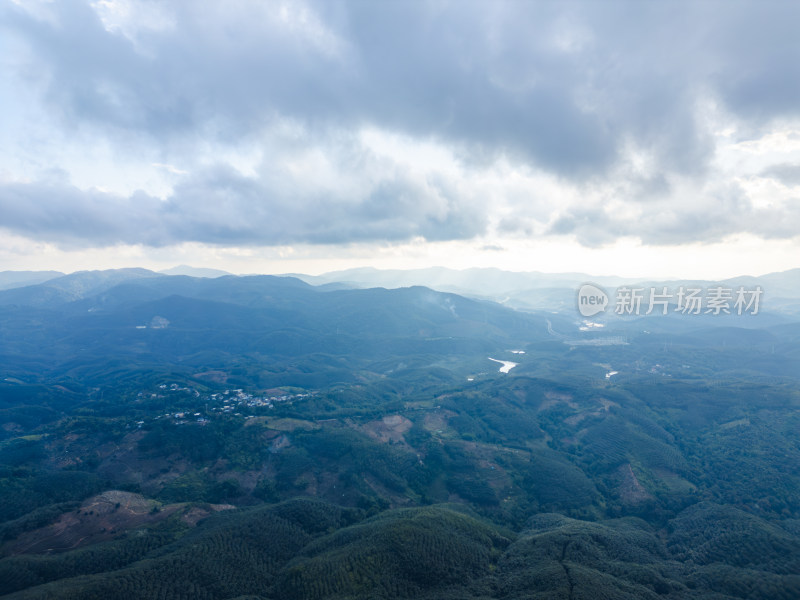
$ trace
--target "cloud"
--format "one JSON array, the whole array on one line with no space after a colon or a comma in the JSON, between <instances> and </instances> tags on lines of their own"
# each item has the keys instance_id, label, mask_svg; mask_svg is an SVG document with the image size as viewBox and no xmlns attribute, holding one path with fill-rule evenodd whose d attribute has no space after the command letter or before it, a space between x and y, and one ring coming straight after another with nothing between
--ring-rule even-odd
<instances>
[{"instance_id":1,"label":"cloud","mask_svg":"<svg viewBox=\"0 0 800 600\"><path fill-rule=\"evenodd\" d=\"M246 176L224 164L177 183L172 194L164 200L139 192L124 197L96 189L81 190L66 183L10 183L0 186L0 209L4 216L2 227L21 234L67 247L94 247L121 244L140 244L157 247L188 242L234 246L275 245L298 243L331 244L367 241L406 241L417 238L433 241L469 239L482 233L486 226L485 217L462 198L435 181L419 181L413 174L400 171L353 196L337 191L323 190L301 183L290 193L279 187L271 188L268 178Z\"/></svg>"},{"instance_id":2,"label":"cloud","mask_svg":"<svg viewBox=\"0 0 800 600\"><path fill-rule=\"evenodd\" d=\"M189 172L178 168L173 165L161 163L152 163L152 166L162 169L172 174L177 175L185 175Z\"/></svg>"},{"instance_id":3,"label":"cloud","mask_svg":"<svg viewBox=\"0 0 800 600\"><path fill-rule=\"evenodd\" d=\"M703 167L709 151L708 138L694 111L699 97L708 92L749 116L756 105L773 115L797 114L796 78L798 55L778 50L780 43L762 43L767 34L754 33L747 5L723 11L687 3L654 3L633 7L628 3L579 4L450 2L436 3L226 3L225 7L178 1L166 4L164 19L173 25L124 35L125 28L108 26L90 4L67 0L52 5L53 20L38 19L19 7L4 18L27 41L47 80L49 105L67 120L84 121L109 130L143 133L163 141L173 136L211 135L231 141L257 131L278 114L319 128L353 128L368 124L417 136L431 136L460 147L467 156L487 160L504 152L544 169L572 177L602 172L614 164L627 138L655 152L666 169L688 172ZM794 35L773 3L768 31L795 50Z\"/></svg>"},{"instance_id":4,"label":"cloud","mask_svg":"<svg viewBox=\"0 0 800 600\"><path fill-rule=\"evenodd\" d=\"M796 204L789 196L772 207L759 206L736 181L735 169L719 163L720 145L759 138L800 118L800 49L793 26L800 18L800 6L793 3L705 2L390 2L260 2L239 0L218 4L181 0L150 2L64 0L56 3L11 3L0 10L0 25L17 43L2 67L4 78L37 99L39 113L60 130L50 138L26 122L37 135L24 142L47 150L52 139L65 146L60 159L78 163L82 151L108 147L106 164L127 163L156 167L161 181L137 193L96 182L87 182L92 165L83 165L81 184L41 177L41 170L18 162L27 172L1 174L0 201L6 230L67 245L143 244L157 247L189 241L220 245L341 244L365 241L383 242L464 240L485 236L570 236L593 248L626 236L661 245L720 239L735 232L749 232L767 238L793 238L798 227ZM757 172L793 186L797 181L797 157L783 154ZM388 156L358 137L366 130L409 140L398 156ZM448 160L424 165L414 153L431 146ZM735 130L730 140L718 135L725 128Z\"/></svg>"},{"instance_id":5,"label":"cloud","mask_svg":"<svg viewBox=\"0 0 800 600\"><path fill-rule=\"evenodd\" d=\"M96 189L85 191L63 183L38 183L8 183L0 185L0 209L4 216L1 227L25 236L42 241L55 242L65 247L108 246L121 242L159 245L159 239L163 238L163 226L157 218L160 206L160 200L141 193L123 197Z\"/></svg>"},{"instance_id":6,"label":"cloud","mask_svg":"<svg viewBox=\"0 0 800 600\"><path fill-rule=\"evenodd\" d=\"M735 183L704 190L700 200L690 195L679 200L674 197L639 205L635 211L620 215L614 213L613 208L601 205L579 206L566 211L552 223L549 233L560 235L573 235L585 247L598 247L611 243L620 238L635 238L648 245L659 246L677 245L700 242L708 244L721 241L734 234L751 233L765 239L798 239L800 235L800 202L761 207L755 205L742 187Z\"/></svg>"},{"instance_id":7,"label":"cloud","mask_svg":"<svg viewBox=\"0 0 800 600\"><path fill-rule=\"evenodd\" d=\"M761 176L775 179L787 186L796 186L800 185L800 163L783 163L769 166L761 172Z\"/></svg>"}]
</instances>

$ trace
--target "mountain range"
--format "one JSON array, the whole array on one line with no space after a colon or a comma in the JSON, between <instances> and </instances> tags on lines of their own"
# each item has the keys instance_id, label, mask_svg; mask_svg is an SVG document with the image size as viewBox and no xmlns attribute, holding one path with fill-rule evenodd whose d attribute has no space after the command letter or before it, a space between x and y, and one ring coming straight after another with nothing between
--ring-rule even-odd
<instances>
[{"instance_id":1,"label":"mountain range","mask_svg":"<svg viewBox=\"0 0 800 600\"><path fill-rule=\"evenodd\" d=\"M519 288L530 304L551 302L550 289L518 274L495 272L470 297L420 286L374 287L373 272L307 281L287 276L188 276L124 269L75 273L0 291L0 592L2 598L207 598L217 600L461 598L502 600L560 598L707 600L794 599L800 594L800 443L800 321L783 304L754 315L649 315L581 317L575 305L574 274L554 282L570 302L519 311L485 298ZM796 271L730 282L725 285L762 285L791 299ZM436 285L478 285L465 273L438 271Z\"/></svg>"}]
</instances>

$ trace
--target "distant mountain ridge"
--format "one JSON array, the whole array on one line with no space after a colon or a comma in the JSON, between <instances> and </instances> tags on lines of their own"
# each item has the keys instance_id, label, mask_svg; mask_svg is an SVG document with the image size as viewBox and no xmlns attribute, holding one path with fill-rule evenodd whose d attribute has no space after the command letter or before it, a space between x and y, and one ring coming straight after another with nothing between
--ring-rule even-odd
<instances>
[{"instance_id":1,"label":"distant mountain ridge","mask_svg":"<svg viewBox=\"0 0 800 600\"><path fill-rule=\"evenodd\" d=\"M159 271L159 273L166 275L185 275L194 277L209 278L215 278L229 275L233 275L231 273L223 270L208 268L198 268L185 265L180 265L172 268Z\"/></svg>"},{"instance_id":2,"label":"distant mountain ridge","mask_svg":"<svg viewBox=\"0 0 800 600\"><path fill-rule=\"evenodd\" d=\"M0 291L0 304L17 304L35 306L44 306L56 303L64 303L81 299L106 290L122 282L140 278L159 277L163 276L148 270L137 268L126 268L97 271L81 271L49 279L39 284Z\"/></svg>"},{"instance_id":3,"label":"distant mountain ridge","mask_svg":"<svg viewBox=\"0 0 800 600\"><path fill-rule=\"evenodd\" d=\"M32 361L46 360L53 370L67 369L77 354L103 365L106 360L180 366L181 370L201 369L212 355L216 364L263 370L265 365L282 365L259 376L270 386L352 378L354 370L362 368L384 372L400 364L426 365L444 360L462 364L466 361L485 363L487 356L529 341L548 337L543 317L523 314L490 302L474 300L417 286L399 289L338 289L334 286L315 287L295 278L265 275L200 278L178 275L168 276L141 269L73 273L42 284L0 292L4 318L0 325L7 360L22 366Z\"/></svg>"},{"instance_id":4,"label":"distant mountain ridge","mask_svg":"<svg viewBox=\"0 0 800 600\"><path fill-rule=\"evenodd\" d=\"M718 285L734 288L740 286L754 287L760 285L771 299L790 300L789 307L792 312L800 300L800 268L756 277L744 276L720 280L659 279L655 278L627 278L612 276L595 276L583 273L512 272L493 268L475 268L456 270L443 267L425 269L399 270L380 270L372 268L362 268L331 272L316 276L297 274L291 275L314 285L338 283L355 287L383 287L392 288L416 285L422 285L437 290L495 301L513 308L528 310L566 309L574 306L576 292L582 284L590 282L604 287L610 292L622 285L642 288L667 287L674 290L681 286L706 287Z\"/></svg>"},{"instance_id":5,"label":"distant mountain ridge","mask_svg":"<svg viewBox=\"0 0 800 600\"><path fill-rule=\"evenodd\" d=\"M732 288L761 286L775 309L792 313L800 312L800 268L758 276L742 276L721 280L668 280L595 276L582 273L513 272L494 268L474 268L458 270L441 267L405 270L382 270L369 267L330 272L321 275L283 274L274 277L294 278L325 291L372 288L396 289L405 287L422 286L438 291L497 302L514 309L531 310L561 310L574 308L576 291L583 284L589 282L602 286L609 292L622 285L645 288L666 287L672 290L682 286L707 288L716 285L727 286ZM77 272L67 275L55 271L27 272L7 271L0 273L0 304L16 304L42 306L55 302L70 302L103 292L118 284L136 279L185 277L197 279L246 278L255 276L238 276L216 269L198 268L182 265L159 272L136 268Z\"/></svg>"},{"instance_id":6,"label":"distant mountain ridge","mask_svg":"<svg viewBox=\"0 0 800 600\"><path fill-rule=\"evenodd\" d=\"M11 289L31 285L35 285L64 275L64 273L57 271L2 271L0 274L0 290Z\"/></svg>"}]
</instances>

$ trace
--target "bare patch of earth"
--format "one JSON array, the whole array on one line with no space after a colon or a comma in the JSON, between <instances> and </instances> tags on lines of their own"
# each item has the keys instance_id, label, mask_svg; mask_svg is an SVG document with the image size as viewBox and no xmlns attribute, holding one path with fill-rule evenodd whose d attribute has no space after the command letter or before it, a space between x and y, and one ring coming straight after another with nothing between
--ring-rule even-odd
<instances>
[{"instance_id":1,"label":"bare patch of earth","mask_svg":"<svg viewBox=\"0 0 800 600\"><path fill-rule=\"evenodd\" d=\"M131 530L156 524L176 514L180 514L183 521L192 526L215 511L235 508L230 505L205 505L201 508L184 503L164 505L135 493L113 490L86 499L77 510L63 514L52 524L23 534L3 547L2 554L42 553L46 554L66 551L101 542L113 540Z\"/></svg>"},{"instance_id":2,"label":"bare patch of earth","mask_svg":"<svg viewBox=\"0 0 800 600\"><path fill-rule=\"evenodd\" d=\"M410 430L413 425L412 421L400 415L388 415L379 420L370 422L362 426L362 431L372 438L379 441L386 443L392 442L397 443L405 443L404 434Z\"/></svg>"}]
</instances>

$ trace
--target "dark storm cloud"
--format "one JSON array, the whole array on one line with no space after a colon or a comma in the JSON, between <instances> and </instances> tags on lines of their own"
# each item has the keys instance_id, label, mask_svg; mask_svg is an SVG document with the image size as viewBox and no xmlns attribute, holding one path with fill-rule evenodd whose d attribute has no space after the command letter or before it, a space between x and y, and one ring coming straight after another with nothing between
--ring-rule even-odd
<instances>
[{"instance_id":1,"label":"dark storm cloud","mask_svg":"<svg viewBox=\"0 0 800 600\"><path fill-rule=\"evenodd\" d=\"M199 3L187 0L147 5L162 6L171 24L162 28L140 28L127 37L115 29L108 30L87 2L64 0L50 5L51 19L39 18L14 5L1 14L5 28L26 41L34 62L26 65L44 85L47 105L66 127L90 131L112 141L131 139L163 149L206 143L256 142L275 120L292 119L323 144L332 131L373 127L447 145L465 162L488 165L499 156L581 186L610 177L628 147L638 148L659 165L652 194L664 195L671 175L701 178L707 174L714 148L708 127L698 115L698 103L712 99L755 132L775 120L800 114L800 50L794 26L800 19L800 4L787 2L374 2L370 1L291 3L283 16L275 4L253 2ZM117 198L112 202L98 193L65 189L59 198L32 185L3 190L2 204L13 209L3 225L23 233L65 230L58 236L106 243L109 237L157 245L188 239L213 243L343 242L352 240L463 239L484 232L489 208L478 209L447 181L424 182L390 173L357 198L306 190L294 195L268 181L212 170L179 185L166 201ZM713 196L699 200L695 211L664 211L641 231L666 244L738 228L755 231L756 224L724 215L716 226L702 216L719 203ZM596 245L626 234L632 225L597 206L564 214L550 227L553 234L576 233L585 244ZM38 207L9 206L13 195L32 194ZM651 200L647 185L626 200L633 203ZM85 229L88 221L106 227L103 233ZM590 233L590 222L602 224L602 230Z\"/></svg>"}]
</instances>

